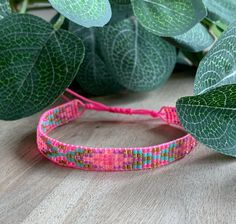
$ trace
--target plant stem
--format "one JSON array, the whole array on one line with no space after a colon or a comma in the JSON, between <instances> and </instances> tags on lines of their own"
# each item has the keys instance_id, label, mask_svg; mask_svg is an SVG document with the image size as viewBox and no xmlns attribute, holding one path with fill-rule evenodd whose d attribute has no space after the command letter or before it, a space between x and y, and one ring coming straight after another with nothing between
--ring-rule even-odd
<instances>
[{"instance_id":1,"label":"plant stem","mask_svg":"<svg viewBox=\"0 0 236 224\"><path fill-rule=\"evenodd\" d=\"M205 18L201 21L203 22L201 23L209 28L213 25L213 21L212 21L207 18Z\"/></svg>"},{"instance_id":2,"label":"plant stem","mask_svg":"<svg viewBox=\"0 0 236 224\"><path fill-rule=\"evenodd\" d=\"M65 17L62 15L60 15L60 16L56 22L53 26L54 29L56 30L60 29L63 24L65 20Z\"/></svg>"},{"instance_id":3,"label":"plant stem","mask_svg":"<svg viewBox=\"0 0 236 224\"><path fill-rule=\"evenodd\" d=\"M225 31L227 29L227 25L225 24L220 21L216 21L215 24L217 27L223 31Z\"/></svg>"},{"instance_id":4,"label":"plant stem","mask_svg":"<svg viewBox=\"0 0 236 224\"><path fill-rule=\"evenodd\" d=\"M21 8L19 12L19 13L23 14L26 13L28 7L29 1L30 0L23 0Z\"/></svg>"},{"instance_id":5,"label":"plant stem","mask_svg":"<svg viewBox=\"0 0 236 224\"><path fill-rule=\"evenodd\" d=\"M223 31L221 29L220 30L218 26L214 24L211 28L212 29L210 29L213 34L218 38L220 37Z\"/></svg>"},{"instance_id":6,"label":"plant stem","mask_svg":"<svg viewBox=\"0 0 236 224\"><path fill-rule=\"evenodd\" d=\"M208 18L204 18L204 21L203 19L202 24L206 26L217 38L221 36L221 35L226 29L227 27L228 26L220 21L213 21Z\"/></svg>"}]
</instances>

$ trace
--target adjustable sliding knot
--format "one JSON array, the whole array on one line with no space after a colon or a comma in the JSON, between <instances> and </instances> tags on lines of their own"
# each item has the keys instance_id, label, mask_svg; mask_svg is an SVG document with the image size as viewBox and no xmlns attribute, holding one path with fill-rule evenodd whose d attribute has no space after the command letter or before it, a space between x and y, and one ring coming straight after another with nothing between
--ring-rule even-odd
<instances>
[{"instance_id":1,"label":"adjustable sliding knot","mask_svg":"<svg viewBox=\"0 0 236 224\"><path fill-rule=\"evenodd\" d=\"M134 114L134 110L130 108L126 108L112 107L108 107L108 112L114 113L127 114L131 115Z\"/></svg>"},{"instance_id":2,"label":"adjustable sliding knot","mask_svg":"<svg viewBox=\"0 0 236 224\"><path fill-rule=\"evenodd\" d=\"M139 109L125 108L113 107L109 107L108 110L109 112L116 113L132 115L148 115L154 118L158 118L160 117L161 119L161 116L166 115L160 111L151 110Z\"/></svg>"},{"instance_id":3,"label":"adjustable sliding knot","mask_svg":"<svg viewBox=\"0 0 236 224\"><path fill-rule=\"evenodd\" d=\"M79 101L81 106L85 108L86 110L105 111L113 113L127 114L130 115L148 115L154 118L160 118L165 121L166 121L166 114L164 108L163 108L159 111L142 109L138 109L126 108L117 107L107 106L103 104L86 98L80 95L69 89L67 89L67 92L76 97Z\"/></svg>"},{"instance_id":4,"label":"adjustable sliding knot","mask_svg":"<svg viewBox=\"0 0 236 224\"><path fill-rule=\"evenodd\" d=\"M163 118L164 115L165 117L165 113L161 111L150 110L140 109L125 108L119 107L112 107L104 105L100 103L86 103L88 104L84 104L85 109L89 110L102 111L106 111L112 113L124 114L131 115L146 115L150 116L154 118Z\"/></svg>"}]
</instances>

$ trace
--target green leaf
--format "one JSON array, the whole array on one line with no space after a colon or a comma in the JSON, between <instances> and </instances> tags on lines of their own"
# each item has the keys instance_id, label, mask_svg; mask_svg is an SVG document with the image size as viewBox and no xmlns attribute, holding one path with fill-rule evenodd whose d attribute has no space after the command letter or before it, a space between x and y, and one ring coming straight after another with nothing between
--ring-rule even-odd
<instances>
[{"instance_id":1,"label":"green leaf","mask_svg":"<svg viewBox=\"0 0 236 224\"><path fill-rule=\"evenodd\" d=\"M190 97L184 97L177 101L177 112L182 124L184 128L198 140L208 146L224 154L234 156L236 157L236 84L232 84L219 87L201 95Z\"/></svg>"},{"instance_id":2,"label":"green leaf","mask_svg":"<svg viewBox=\"0 0 236 224\"><path fill-rule=\"evenodd\" d=\"M104 26L110 20L111 16L111 9L110 4L108 0L95 0L91 2L91 0L49 0L49 1L55 9L66 17L70 20L85 27L94 27L92 26L100 27Z\"/></svg>"},{"instance_id":3,"label":"green leaf","mask_svg":"<svg viewBox=\"0 0 236 224\"><path fill-rule=\"evenodd\" d=\"M203 0L203 1L207 8L209 12L208 17L213 20L215 21L220 20L228 24L229 24L236 20L236 1L234 0Z\"/></svg>"},{"instance_id":4,"label":"green leaf","mask_svg":"<svg viewBox=\"0 0 236 224\"><path fill-rule=\"evenodd\" d=\"M204 58L201 62L197 71L194 87L194 93L199 94L203 93L213 88L223 85L228 84L232 84L236 83L236 59L235 61L236 55L236 23L228 28L222 35L220 38Z\"/></svg>"},{"instance_id":5,"label":"green leaf","mask_svg":"<svg viewBox=\"0 0 236 224\"><path fill-rule=\"evenodd\" d=\"M133 7L134 13L141 24L148 30L160 36L174 36L182 34L186 32L194 26L203 19L206 15L206 10L204 5L201 0L195 1L197 0L180 0L176 1L168 0L131 0Z\"/></svg>"},{"instance_id":6,"label":"green leaf","mask_svg":"<svg viewBox=\"0 0 236 224\"><path fill-rule=\"evenodd\" d=\"M2 19L7 16L11 14L11 8L8 0L0 0L0 19Z\"/></svg>"},{"instance_id":7,"label":"green leaf","mask_svg":"<svg viewBox=\"0 0 236 224\"><path fill-rule=\"evenodd\" d=\"M97 28L85 28L76 24L71 22L69 28L70 31L79 37L84 41L86 52L84 60L76 77L76 81L80 84L80 86L84 91L93 95L104 95L114 93L119 91L123 88L117 82L112 74L110 66L101 56L99 52L101 51L99 44L97 40Z\"/></svg>"},{"instance_id":8,"label":"green leaf","mask_svg":"<svg viewBox=\"0 0 236 224\"><path fill-rule=\"evenodd\" d=\"M39 18L31 15L21 14L17 14L6 17L0 21L0 119L7 120L14 120L31 115L41 110L55 101L64 91L70 84L74 78L82 61L84 53L84 47L80 39L67 31L63 30L54 31L50 24Z\"/></svg>"},{"instance_id":9,"label":"green leaf","mask_svg":"<svg viewBox=\"0 0 236 224\"><path fill-rule=\"evenodd\" d=\"M114 25L110 25L100 30L98 36L100 45L102 50L101 53L103 57L110 65L113 70L114 77L121 85L131 90L140 91L151 90L163 84L168 79L172 72L176 62L176 51L174 47L159 37L149 32L137 23L137 21L131 18L123 21Z\"/></svg>"},{"instance_id":10,"label":"green leaf","mask_svg":"<svg viewBox=\"0 0 236 224\"><path fill-rule=\"evenodd\" d=\"M185 33L174 37L170 38L170 41L176 45L178 47L190 52L198 52L202 51L212 45L214 41L214 39L212 35L210 35L208 31L202 24L199 23Z\"/></svg>"}]
</instances>

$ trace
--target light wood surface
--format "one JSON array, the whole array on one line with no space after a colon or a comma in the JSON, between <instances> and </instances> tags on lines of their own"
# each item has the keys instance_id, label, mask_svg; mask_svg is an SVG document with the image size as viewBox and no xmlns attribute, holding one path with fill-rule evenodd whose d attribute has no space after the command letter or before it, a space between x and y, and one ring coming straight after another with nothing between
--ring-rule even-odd
<instances>
[{"instance_id":1,"label":"light wood surface","mask_svg":"<svg viewBox=\"0 0 236 224\"><path fill-rule=\"evenodd\" d=\"M184 159L172 165L150 171L105 173L101 172L86 172L58 167L40 156L36 149L35 132L39 114L32 117L12 122L0 121L0 224L28 223L32 224L77 223L81 224L85 223L94 224L118 223L122 224L129 223L172 223L194 223L205 224L209 223L224 224L236 224L236 163L235 159L221 155L199 144L195 151ZM146 118L140 117L138 121L133 117L118 116L105 113L88 112L82 119L56 130L52 135L66 142L85 144L91 146L127 146L156 144L183 135L183 131L172 128L152 120L145 121ZM129 107L157 109L164 105L174 105L179 97L192 94L193 78L192 74L175 74L164 87L152 92L139 94L135 93L126 95L124 94L96 99L110 105L116 105Z\"/></svg>"}]
</instances>

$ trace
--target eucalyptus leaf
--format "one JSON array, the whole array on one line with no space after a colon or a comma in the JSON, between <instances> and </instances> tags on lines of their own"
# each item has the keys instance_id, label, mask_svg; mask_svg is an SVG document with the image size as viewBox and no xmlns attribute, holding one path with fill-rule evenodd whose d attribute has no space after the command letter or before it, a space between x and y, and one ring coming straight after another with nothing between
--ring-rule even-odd
<instances>
[{"instance_id":1,"label":"eucalyptus leaf","mask_svg":"<svg viewBox=\"0 0 236 224\"><path fill-rule=\"evenodd\" d=\"M31 115L41 110L55 101L71 83L77 72L84 56L84 47L80 39L67 31L63 30L59 30L55 31L49 23L35 16L23 14L13 14L0 20L0 111L0 119L7 120L14 120Z\"/></svg>"},{"instance_id":2,"label":"eucalyptus leaf","mask_svg":"<svg viewBox=\"0 0 236 224\"><path fill-rule=\"evenodd\" d=\"M194 94L200 94L205 92L213 88L223 85L228 84L232 84L236 83L236 22L224 32L220 38L204 58L201 62L198 68L195 80L194 89Z\"/></svg>"},{"instance_id":3,"label":"eucalyptus leaf","mask_svg":"<svg viewBox=\"0 0 236 224\"><path fill-rule=\"evenodd\" d=\"M176 51L174 47L159 37L149 32L137 23L136 19L130 18L114 25L110 25L100 30L100 28L98 37L101 49L102 49L101 53L103 57L111 67L116 80L123 86L131 90L138 91L142 91L151 90L163 84L170 76L174 68L176 61Z\"/></svg>"},{"instance_id":4,"label":"eucalyptus leaf","mask_svg":"<svg viewBox=\"0 0 236 224\"><path fill-rule=\"evenodd\" d=\"M203 1L207 8L209 12L208 17L213 20L215 21L220 20L228 24L232 23L232 22L236 21L236 1L234 0L203 0Z\"/></svg>"},{"instance_id":5,"label":"eucalyptus leaf","mask_svg":"<svg viewBox=\"0 0 236 224\"><path fill-rule=\"evenodd\" d=\"M176 36L184 33L189 30L199 22L207 15L205 7L201 0L180 0L176 1L168 0L131 0L134 12L137 18L141 25L142 25L148 30L160 36Z\"/></svg>"},{"instance_id":6,"label":"eucalyptus leaf","mask_svg":"<svg viewBox=\"0 0 236 224\"><path fill-rule=\"evenodd\" d=\"M177 112L182 124L184 128L198 140L208 146L224 154L234 156L236 157L236 83L231 85L226 85L219 87L201 95L190 97L184 97L177 101Z\"/></svg>"},{"instance_id":7,"label":"eucalyptus leaf","mask_svg":"<svg viewBox=\"0 0 236 224\"><path fill-rule=\"evenodd\" d=\"M1 19L11 14L11 8L8 0L0 0L0 19Z\"/></svg>"},{"instance_id":8,"label":"eucalyptus leaf","mask_svg":"<svg viewBox=\"0 0 236 224\"><path fill-rule=\"evenodd\" d=\"M95 1L87 0L49 0L49 1L55 9L66 17L70 20L85 27L91 27L95 26L97 27L101 27L108 23L111 17L111 7L109 1L110 0L93 0Z\"/></svg>"},{"instance_id":9,"label":"eucalyptus leaf","mask_svg":"<svg viewBox=\"0 0 236 224\"><path fill-rule=\"evenodd\" d=\"M86 52L84 60L78 72L76 77L76 81L80 84L80 86L84 91L93 95L104 95L114 93L119 91L123 89L114 78L113 73L109 65L101 56L99 52L101 51L99 44L97 40L97 28L86 28L78 25L74 23L70 22L69 30L77 36L81 38L85 45Z\"/></svg>"},{"instance_id":10,"label":"eucalyptus leaf","mask_svg":"<svg viewBox=\"0 0 236 224\"><path fill-rule=\"evenodd\" d=\"M202 51L211 46L214 42L214 38L202 24L199 23L185 33L174 37L170 38L170 41L180 48L190 52L198 52Z\"/></svg>"}]
</instances>

